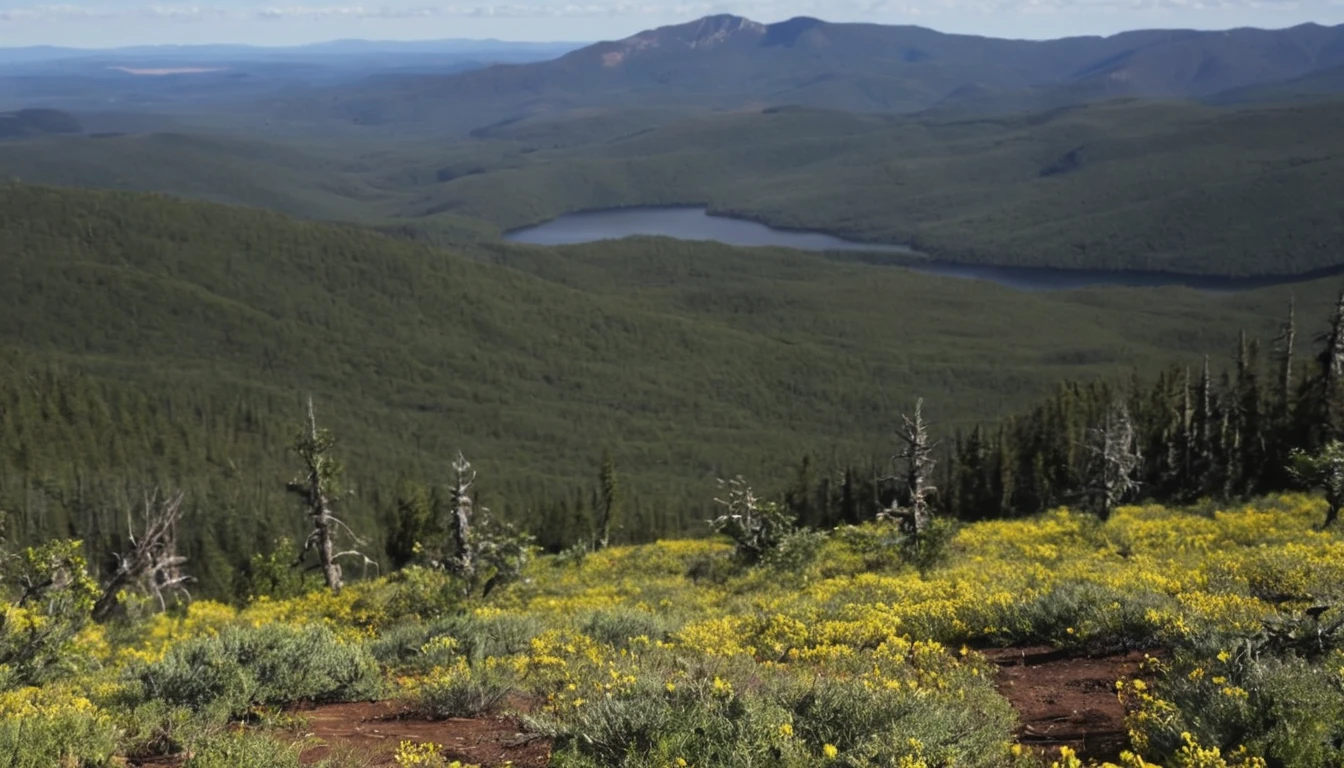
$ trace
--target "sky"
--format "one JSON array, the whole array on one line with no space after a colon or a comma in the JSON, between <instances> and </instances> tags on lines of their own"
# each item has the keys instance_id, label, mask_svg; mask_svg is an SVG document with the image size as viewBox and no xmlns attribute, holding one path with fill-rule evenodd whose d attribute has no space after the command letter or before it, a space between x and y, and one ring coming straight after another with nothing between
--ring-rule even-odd
<instances>
[{"instance_id":1,"label":"sky","mask_svg":"<svg viewBox=\"0 0 1344 768\"><path fill-rule=\"evenodd\" d=\"M1344 0L741 0L735 3L718 0L407 0L119 0L0 0L0 48L39 45L98 47L149 44L243 43L259 45L289 45L349 38L392 40L483 38L523 41L589 41L618 39L648 28L689 21L714 13L731 13L768 23L802 15L834 21L861 21L888 24L915 24L949 32L1036 39L1085 34L1109 34L1142 27L1224 29L1245 26L1279 28L1311 21L1331 25L1344 23Z\"/></svg>"}]
</instances>

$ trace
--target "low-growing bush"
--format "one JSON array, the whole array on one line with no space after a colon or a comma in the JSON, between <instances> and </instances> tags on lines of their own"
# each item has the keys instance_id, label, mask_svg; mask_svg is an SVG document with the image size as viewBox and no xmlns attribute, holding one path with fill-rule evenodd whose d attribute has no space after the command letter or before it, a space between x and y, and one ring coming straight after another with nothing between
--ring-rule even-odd
<instances>
[{"instance_id":1,"label":"low-growing bush","mask_svg":"<svg viewBox=\"0 0 1344 768\"><path fill-rule=\"evenodd\" d=\"M119 732L112 718L86 699L57 688L24 688L0 694L0 768L50 768L55 765L88 768L109 765L118 748Z\"/></svg>"},{"instance_id":2,"label":"low-growing bush","mask_svg":"<svg viewBox=\"0 0 1344 768\"><path fill-rule=\"evenodd\" d=\"M1177 602L1168 596L1149 593L1122 593L1105 585L1089 582L1061 583L1017 607L1003 639L1016 643L1046 643L1057 647L1096 653L1106 653L1151 649L1170 644L1175 638L1164 636L1162 627L1155 622L1150 611L1175 606Z\"/></svg>"},{"instance_id":3,"label":"low-growing bush","mask_svg":"<svg viewBox=\"0 0 1344 768\"><path fill-rule=\"evenodd\" d=\"M800 576L807 573L818 557L828 538L825 532L812 529L797 529L782 536L776 546L762 555L761 564L775 575Z\"/></svg>"},{"instance_id":4,"label":"low-growing bush","mask_svg":"<svg viewBox=\"0 0 1344 768\"><path fill-rule=\"evenodd\" d=\"M181 751L182 745L201 731L209 722L186 707L172 706L161 700L150 700L122 710L117 719L117 725L121 731L122 752L126 757L137 758L167 755Z\"/></svg>"},{"instance_id":5,"label":"low-growing bush","mask_svg":"<svg viewBox=\"0 0 1344 768\"><path fill-rule=\"evenodd\" d=\"M748 660L684 668L676 662L633 670L628 678L613 670L612 679L621 678L606 695L585 695L585 687L553 704L535 725L557 740L556 766L647 768L684 764L736 768L767 765L794 768L830 764L860 768L922 764L994 768L1010 763L1007 745L1015 717L1009 705L993 691L988 674L972 662L957 661L936 645L911 645L897 642L882 649L886 656L868 655L826 671L808 666L796 670L783 666L761 669Z\"/></svg>"},{"instance_id":6,"label":"low-growing bush","mask_svg":"<svg viewBox=\"0 0 1344 768\"><path fill-rule=\"evenodd\" d=\"M1152 686L1130 682L1125 693L1132 711L1129 720L1133 740L1149 759L1179 763L1182 751L1189 752L1191 738L1205 749L1218 749L1224 755L1240 753L1265 759L1269 765L1297 768L1344 765L1344 653L1338 652L1318 664L1300 658L1261 656L1244 647L1225 650L1212 659L1180 654L1170 662L1150 662L1150 670L1158 677Z\"/></svg>"},{"instance_id":7,"label":"low-growing bush","mask_svg":"<svg viewBox=\"0 0 1344 768\"><path fill-rule=\"evenodd\" d=\"M496 712L501 708L507 696L515 690L511 675L503 667L492 664L483 664L474 668L468 665L465 659L459 658L452 665L438 668L414 683L410 690L410 704L420 715L434 719L475 717Z\"/></svg>"},{"instance_id":8,"label":"low-growing bush","mask_svg":"<svg viewBox=\"0 0 1344 768\"><path fill-rule=\"evenodd\" d=\"M268 734L256 734L245 732L236 732L208 737L191 746L181 768L299 768L303 743L287 741Z\"/></svg>"},{"instance_id":9,"label":"low-growing bush","mask_svg":"<svg viewBox=\"0 0 1344 768\"><path fill-rule=\"evenodd\" d=\"M580 631L599 643L609 645L619 649L629 647L631 640L641 638L654 641L663 639L672 629L671 623L667 618L647 611L628 608L613 608L591 613L580 625Z\"/></svg>"},{"instance_id":10,"label":"low-growing bush","mask_svg":"<svg viewBox=\"0 0 1344 768\"><path fill-rule=\"evenodd\" d=\"M377 696L382 685L378 664L363 644L342 641L330 629L319 625L302 626L268 625L260 627L228 627L217 636L191 639L172 646L161 660L146 666L139 675L148 698L197 709L209 709L235 718L257 704L286 704L301 701L324 702L368 699Z\"/></svg>"},{"instance_id":11,"label":"low-growing bush","mask_svg":"<svg viewBox=\"0 0 1344 768\"><path fill-rule=\"evenodd\" d=\"M369 643L369 651L382 664L402 672L423 672L448 663L460 656L475 662L491 657L504 657L525 651L533 638L540 634L542 625L536 617L513 614L501 613L486 615L467 614L450 616L426 623L408 622L394 626Z\"/></svg>"}]
</instances>

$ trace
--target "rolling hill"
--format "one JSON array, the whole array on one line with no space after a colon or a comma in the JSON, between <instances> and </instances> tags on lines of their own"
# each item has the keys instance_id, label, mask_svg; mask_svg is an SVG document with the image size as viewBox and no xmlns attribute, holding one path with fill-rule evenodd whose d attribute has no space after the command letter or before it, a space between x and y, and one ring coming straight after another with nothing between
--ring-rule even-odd
<instances>
[{"instance_id":1,"label":"rolling hill","mask_svg":"<svg viewBox=\"0 0 1344 768\"><path fill-rule=\"evenodd\" d=\"M994 117L939 113L903 117L789 107L725 114L599 108L500 122L455 142L268 141L177 133L100 139L54 137L0 145L0 176L38 183L160 192L265 208L307 218L353 222L438 245L494 241L501 230L537 223L570 211L631 205L702 204L781 226L822 230L861 240L909 244L944 260L987 264L1246 275L1306 273L1337 266L1344 251L1344 227L1335 204L1344 194L1344 157L1339 154L1336 126L1344 119L1344 103L1333 101L1300 105L1227 109L1191 103L1129 100Z\"/></svg>"},{"instance_id":2,"label":"rolling hill","mask_svg":"<svg viewBox=\"0 0 1344 768\"><path fill-rule=\"evenodd\" d=\"M550 61L514 66L498 66L454 76L405 78L371 87L335 89L319 100L333 117L394 131L431 123L439 130L472 128L520 115L598 106L668 106L733 109L789 104L854 111L910 112L930 108L966 88L1014 91L1034 89L1057 90L1072 103L1116 97L1199 98L1254 84L1287 80L1344 63L1344 28L1309 25L1274 31L1243 29L1218 32L1160 30L1035 42L944 34L920 27L833 23L804 17L769 25L722 14L582 48ZM312 110L312 103L294 109Z\"/></svg>"},{"instance_id":3,"label":"rolling hill","mask_svg":"<svg viewBox=\"0 0 1344 768\"><path fill-rule=\"evenodd\" d=\"M31 138L31 137L82 133L84 128L74 116L58 110L40 109L27 109L8 113L0 112L0 139Z\"/></svg>"},{"instance_id":4,"label":"rolling hill","mask_svg":"<svg viewBox=\"0 0 1344 768\"><path fill-rule=\"evenodd\" d=\"M1344 249L1344 226L1336 202L1344 196L1344 165L1335 128L1344 118L1344 103L1231 111L1185 103L1117 102L993 119L907 119L803 109L768 110L688 120L589 144L547 150L540 119L511 124L490 133L495 140L517 138L520 153L478 173L420 185L419 222L428 226L439 215L484 219L504 230L545 220L564 212L617 206L693 203L787 227L823 230L861 240L908 244L945 260L991 264L1227 274L1295 274L1336 266ZM554 120L554 134L568 138L571 124Z\"/></svg>"},{"instance_id":5,"label":"rolling hill","mask_svg":"<svg viewBox=\"0 0 1344 768\"><path fill-rule=\"evenodd\" d=\"M404 467L431 465L462 446L521 483L581 475L596 444L612 440L632 475L662 492L721 473L779 464L806 450L833 447L865 454L884 445L892 411L923 393L943 425L972 423L1020 407L1060 378L1097 376L1176 362L1228 343L1229 327L1268 334L1289 294L1287 287L1222 298L1183 290L1096 290L1043 295L788 252L642 240L556 250L500 245L442 251L353 228L295 221L275 214L151 195L67 191L13 184L0 188L0 232L7 279L0 284L0 342L143 385L146 393L164 390L222 395L314 392L326 403L359 460L379 464L410 456ZM1303 318L1325 318L1334 288L1331 281L1294 286Z\"/></svg>"}]
</instances>

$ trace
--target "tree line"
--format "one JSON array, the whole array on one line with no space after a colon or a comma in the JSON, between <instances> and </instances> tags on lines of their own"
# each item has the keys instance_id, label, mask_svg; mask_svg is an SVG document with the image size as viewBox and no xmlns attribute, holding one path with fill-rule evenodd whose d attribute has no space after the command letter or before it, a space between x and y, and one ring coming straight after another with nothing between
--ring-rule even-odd
<instances>
[{"instance_id":1,"label":"tree line","mask_svg":"<svg viewBox=\"0 0 1344 768\"><path fill-rule=\"evenodd\" d=\"M1293 304L1289 304L1278 334L1267 345L1242 333L1235 340L1226 369L1218 373L1210 356L1190 367L1168 370L1146 383L1137 374L1122 382L1063 382L1041 403L1025 413L943 437L936 465L917 470L911 458L910 422L899 435L907 446L899 457L819 471L811 457L802 459L782 499L799 524L822 528L874 518L903 499L927 500L939 514L966 521L1029 516L1059 506L1084 506L1106 516L1118 504L1143 500L1184 505L1202 499L1239 499L1302 487L1324 487L1331 502L1329 523L1335 521L1344 493L1344 298L1341 294L1327 331L1305 355ZM902 479L891 474L899 467L906 473Z\"/></svg>"},{"instance_id":2,"label":"tree line","mask_svg":"<svg viewBox=\"0 0 1344 768\"><path fill-rule=\"evenodd\" d=\"M347 470L335 460L336 442L310 411L296 443L282 433L288 401L196 403L182 397L153 398L8 352L0 361L0 506L12 545L37 545L59 539L80 539L99 582L126 585L138 579L156 596L192 588L212 597L244 599L286 580L283 571L306 556L315 556L322 580L336 590L344 582L339 562L354 559L364 572L388 572L416 562L437 564L487 592L507 577L529 546L560 553L711 531L712 499L687 499L682 508L646 504L621 481L610 451L604 451L591 476L556 495L521 493L492 477L485 494L474 489L475 473L463 457L434 482L378 467ZM806 456L788 481L765 495L778 499L790 524L818 530L887 517L918 531L934 516L970 521L1030 515L1059 505L1086 506L1105 516L1115 505L1145 499L1169 503L1246 497L1297 487L1325 487L1334 518L1344 490L1344 300L1341 295L1328 331L1311 345L1300 343L1292 306L1269 345L1240 334L1223 371L1209 358L1146 381L1065 382L1035 408L997 423L941 435L919 404L900 427L898 456L827 467ZM344 480L360 490L356 504ZM299 477L289 477L297 454ZM293 514L296 496L305 514Z\"/></svg>"}]
</instances>

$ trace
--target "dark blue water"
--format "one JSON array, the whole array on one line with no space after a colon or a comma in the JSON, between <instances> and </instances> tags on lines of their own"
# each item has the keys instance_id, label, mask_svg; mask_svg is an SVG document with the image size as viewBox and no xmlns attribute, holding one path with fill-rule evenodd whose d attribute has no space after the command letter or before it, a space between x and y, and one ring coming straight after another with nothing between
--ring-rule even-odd
<instances>
[{"instance_id":1,"label":"dark blue water","mask_svg":"<svg viewBox=\"0 0 1344 768\"><path fill-rule=\"evenodd\" d=\"M854 242L819 232L778 229L750 220L710 215L704 207L638 207L568 214L543 224L507 232L504 238L510 242L541 245L569 245L636 236L662 236L691 241L712 241L735 246L762 247L783 247L809 251L841 253L852 259L904 268L923 274L987 281L1015 289L1031 291L1067 290L1092 286L1154 287L1181 286L1208 292L1234 292L1317 279L1343 273L1343 267L1296 275L1235 277L1132 270L1121 271L990 266L928 260L912 264L909 259L919 255L905 246Z\"/></svg>"}]
</instances>

